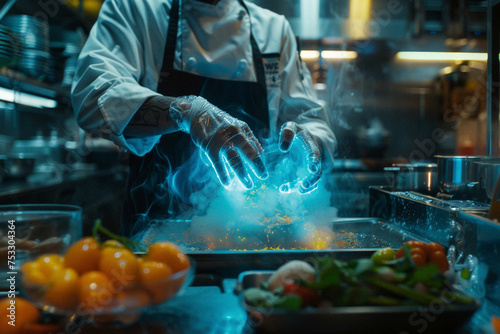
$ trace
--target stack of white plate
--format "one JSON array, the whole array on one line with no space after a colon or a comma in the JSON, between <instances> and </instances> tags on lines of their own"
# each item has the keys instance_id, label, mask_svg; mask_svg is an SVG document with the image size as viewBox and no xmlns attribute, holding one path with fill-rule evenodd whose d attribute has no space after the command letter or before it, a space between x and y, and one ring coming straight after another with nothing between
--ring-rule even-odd
<instances>
[{"instance_id":1,"label":"stack of white plate","mask_svg":"<svg viewBox=\"0 0 500 334\"><path fill-rule=\"evenodd\" d=\"M49 66L50 55L49 48L49 27L48 23L33 16L25 15L8 15L0 22L5 26L16 33L21 37L23 49L22 57L14 68L30 76L41 80L46 76Z\"/></svg>"},{"instance_id":2,"label":"stack of white plate","mask_svg":"<svg viewBox=\"0 0 500 334\"><path fill-rule=\"evenodd\" d=\"M0 26L0 68L15 65L21 59L23 47L19 36L9 29L4 26Z\"/></svg>"},{"instance_id":3,"label":"stack of white plate","mask_svg":"<svg viewBox=\"0 0 500 334\"><path fill-rule=\"evenodd\" d=\"M61 84L63 86L71 86L76 67L77 61L83 45L85 41L86 35L80 30L68 30L61 26L54 26L56 25L50 27L50 47L51 53L50 74L47 78L48 81Z\"/></svg>"}]
</instances>

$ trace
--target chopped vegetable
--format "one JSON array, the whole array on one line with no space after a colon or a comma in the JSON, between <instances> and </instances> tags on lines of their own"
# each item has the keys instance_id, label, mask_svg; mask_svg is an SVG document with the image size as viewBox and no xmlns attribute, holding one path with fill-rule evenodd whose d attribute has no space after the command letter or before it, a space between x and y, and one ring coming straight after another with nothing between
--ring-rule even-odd
<instances>
[{"instance_id":1,"label":"chopped vegetable","mask_svg":"<svg viewBox=\"0 0 500 334\"><path fill-rule=\"evenodd\" d=\"M411 240L404 243L406 244L397 250L395 254L395 258L398 259L404 257L405 252L405 248L409 250L412 259L414 263L417 267L422 267L428 264L437 264L440 271L443 273L449 270L449 266L446 254L443 247L436 243L432 242L428 244L424 242L415 240Z\"/></svg>"},{"instance_id":2,"label":"chopped vegetable","mask_svg":"<svg viewBox=\"0 0 500 334\"><path fill-rule=\"evenodd\" d=\"M285 296L281 296L268 291L257 288L249 288L242 293L247 304L257 307L268 308L273 308L277 307L285 309L294 310L301 308L302 301L299 296L294 294Z\"/></svg>"},{"instance_id":3,"label":"chopped vegetable","mask_svg":"<svg viewBox=\"0 0 500 334\"><path fill-rule=\"evenodd\" d=\"M491 325L494 331L494 333L499 334L500 334L500 317L494 315L494 316L491 317Z\"/></svg>"},{"instance_id":4,"label":"chopped vegetable","mask_svg":"<svg viewBox=\"0 0 500 334\"><path fill-rule=\"evenodd\" d=\"M286 281L283 287L283 296L292 295L296 295L300 297L301 301L301 307L310 306L316 306L321 302L321 297L317 291L301 285L294 280L292 279Z\"/></svg>"},{"instance_id":5,"label":"chopped vegetable","mask_svg":"<svg viewBox=\"0 0 500 334\"><path fill-rule=\"evenodd\" d=\"M387 248L383 248L379 250L378 250L371 256L371 260L377 265L381 265L385 263L386 262L391 261L395 259L396 252L392 248L388 247Z\"/></svg>"},{"instance_id":6,"label":"chopped vegetable","mask_svg":"<svg viewBox=\"0 0 500 334\"><path fill-rule=\"evenodd\" d=\"M342 261L330 256L311 258L312 270L305 261L294 261L279 268L261 289L254 288L245 290L244 295L247 303L254 306L268 308L284 304L284 308L291 309L329 305L336 306L375 305L429 305L437 300L448 306L456 304L475 304L475 299L452 289L448 262L443 249L437 244L426 244L419 241L408 241L397 252L390 248L383 248L373 253L371 257ZM292 295L296 299L289 299Z\"/></svg>"},{"instance_id":7,"label":"chopped vegetable","mask_svg":"<svg viewBox=\"0 0 500 334\"><path fill-rule=\"evenodd\" d=\"M268 281L268 289L272 291L283 286L288 279L298 278L305 281L310 283L315 280L316 273L314 268L308 263L304 261L294 260L288 262L280 267L279 269L272 274Z\"/></svg>"}]
</instances>

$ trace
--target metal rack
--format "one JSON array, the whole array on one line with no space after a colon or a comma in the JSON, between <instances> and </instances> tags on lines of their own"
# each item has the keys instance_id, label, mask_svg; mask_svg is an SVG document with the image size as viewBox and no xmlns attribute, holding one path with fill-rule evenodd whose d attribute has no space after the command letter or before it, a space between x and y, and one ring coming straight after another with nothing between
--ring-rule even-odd
<instances>
[{"instance_id":1,"label":"metal rack","mask_svg":"<svg viewBox=\"0 0 500 334\"><path fill-rule=\"evenodd\" d=\"M499 87L500 81L500 69L498 56L500 52L500 23L497 18L500 16L500 0L488 0L488 59L487 64L488 68L487 81L487 154L493 156L499 156L499 144L500 140L499 131L499 117L500 112L499 95L500 91Z\"/></svg>"}]
</instances>

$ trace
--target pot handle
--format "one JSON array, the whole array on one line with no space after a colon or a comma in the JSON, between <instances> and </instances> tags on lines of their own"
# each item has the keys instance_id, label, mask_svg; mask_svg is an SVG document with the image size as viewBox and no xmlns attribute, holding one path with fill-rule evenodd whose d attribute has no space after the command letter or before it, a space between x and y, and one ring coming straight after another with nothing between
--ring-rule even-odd
<instances>
[{"instance_id":1,"label":"pot handle","mask_svg":"<svg viewBox=\"0 0 500 334\"><path fill-rule=\"evenodd\" d=\"M498 198L500 190L500 176L499 176L496 182L494 190L492 195L490 207L489 212L489 216L488 218L492 220L496 219L499 223L500 221L500 200L498 200Z\"/></svg>"}]
</instances>

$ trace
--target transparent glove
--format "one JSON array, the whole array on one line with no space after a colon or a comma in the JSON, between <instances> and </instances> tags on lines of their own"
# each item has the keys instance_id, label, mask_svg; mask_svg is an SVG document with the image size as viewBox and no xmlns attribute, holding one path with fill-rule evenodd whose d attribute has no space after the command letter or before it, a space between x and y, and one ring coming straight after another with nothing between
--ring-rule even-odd
<instances>
[{"instance_id":1,"label":"transparent glove","mask_svg":"<svg viewBox=\"0 0 500 334\"><path fill-rule=\"evenodd\" d=\"M307 172L306 176L304 178L282 184L280 187L280 192L289 192L297 190L301 193L308 193L316 189L322 174L321 157L322 153L321 150L322 146L318 139L308 130L304 127L294 122L286 122L281 128L279 136L279 148L281 152L285 153L289 152L292 148L298 149L303 158L303 159L297 161L304 161Z\"/></svg>"},{"instance_id":2,"label":"transparent glove","mask_svg":"<svg viewBox=\"0 0 500 334\"><path fill-rule=\"evenodd\" d=\"M176 123L178 128L182 131L189 133L195 145L201 149L206 154L220 181L225 186L229 186L235 174L243 187L250 189L254 186L250 172L258 178L265 179L269 176L261 156L263 149L246 123L233 117L210 103L206 99L196 96L182 96L171 103L169 111L171 117Z\"/></svg>"}]
</instances>

